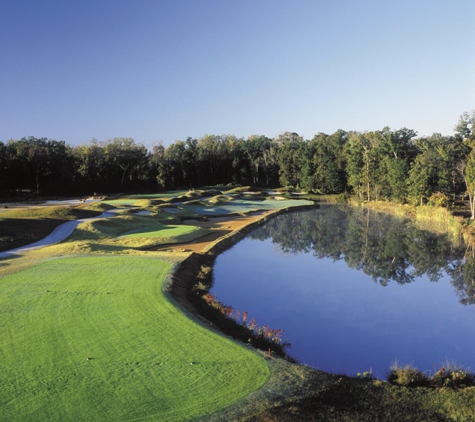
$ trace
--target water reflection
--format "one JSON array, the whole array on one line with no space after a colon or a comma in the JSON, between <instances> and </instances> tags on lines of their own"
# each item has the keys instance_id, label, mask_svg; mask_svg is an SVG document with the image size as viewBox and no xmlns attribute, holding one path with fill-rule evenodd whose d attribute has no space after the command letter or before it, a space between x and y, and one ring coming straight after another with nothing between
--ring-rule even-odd
<instances>
[{"instance_id":1,"label":"water reflection","mask_svg":"<svg viewBox=\"0 0 475 422\"><path fill-rule=\"evenodd\" d=\"M411 363L423 370L432 371L447 359L470 368L475 348L475 308L469 305L475 304L475 253L446 236L420 230L410 221L365 209L342 206L323 206L317 210L285 214L271 220L217 259L214 270L215 283L213 291L221 301L249 314L261 324L283 329L291 343L290 354L303 362L327 371L355 374L372 368L377 377L384 378L391 364L396 360L403 364Z\"/></svg>"},{"instance_id":2,"label":"water reflection","mask_svg":"<svg viewBox=\"0 0 475 422\"><path fill-rule=\"evenodd\" d=\"M449 272L452 277L452 284L455 288L460 301L464 305L471 305L475 304L475 252L473 247L468 247L464 256L464 260L460 262L458 266L454 266Z\"/></svg>"},{"instance_id":3,"label":"water reflection","mask_svg":"<svg viewBox=\"0 0 475 422\"><path fill-rule=\"evenodd\" d=\"M289 214L279 216L252 233L248 238L261 240L272 239L273 244L278 244L284 253L311 253L318 258L331 258L335 260L344 260L349 267L362 271L384 287L391 280L401 284L413 282L416 278L426 274L431 281L438 281L444 272L456 274L461 268L464 258L464 249L460 243L456 244L447 236L420 230L410 220L394 217L365 208L349 208L345 206L323 206L320 210Z\"/></svg>"}]
</instances>

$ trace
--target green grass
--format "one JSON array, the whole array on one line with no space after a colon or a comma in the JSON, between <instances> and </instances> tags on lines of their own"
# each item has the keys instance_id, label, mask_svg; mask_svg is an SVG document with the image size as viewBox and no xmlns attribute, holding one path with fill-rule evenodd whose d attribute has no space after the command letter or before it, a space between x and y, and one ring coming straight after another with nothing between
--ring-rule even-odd
<instances>
[{"instance_id":1,"label":"green grass","mask_svg":"<svg viewBox=\"0 0 475 422\"><path fill-rule=\"evenodd\" d=\"M174 243L173 244L186 242L194 240L207 233L207 230L198 228L197 226L183 225L171 225L155 224L152 226L130 232L121 236L114 241L115 244L121 244L125 246L136 248L147 248L162 244Z\"/></svg>"},{"instance_id":2,"label":"green grass","mask_svg":"<svg viewBox=\"0 0 475 422\"><path fill-rule=\"evenodd\" d=\"M187 190L177 190L173 191L169 191L161 193L149 194L130 195L129 198L146 199L152 199L173 198L187 193L189 191Z\"/></svg>"},{"instance_id":3,"label":"green grass","mask_svg":"<svg viewBox=\"0 0 475 422\"><path fill-rule=\"evenodd\" d=\"M69 220L79 219L91 217L99 215L99 211L85 209L81 208L61 207L34 207L32 208L10 209L0 213L0 251L8 250L34 242L45 237L53 231L59 225Z\"/></svg>"},{"instance_id":4,"label":"green grass","mask_svg":"<svg viewBox=\"0 0 475 422\"><path fill-rule=\"evenodd\" d=\"M96 421L151 420L182 421L209 414L233 402L263 385L269 377L269 368L259 356L191 321L172 305L162 291L162 282L172 266L168 262L144 257L76 257L50 260L0 279L0 351L0 421Z\"/></svg>"},{"instance_id":5,"label":"green grass","mask_svg":"<svg viewBox=\"0 0 475 422\"><path fill-rule=\"evenodd\" d=\"M119 199L115 199L105 200L101 202L104 204L111 205L115 207L129 207L133 206L140 200L136 198L117 198Z\"/></svg>"},{"instance_id":6,"label":"green grass","mask_svg":"<svg viewBox=\"0 0 475 422\"><path fill-rule=\"evenodd\" d=\"M163 224L154 217L129 214L123 214L112 217L93 220L81 223L69 237L66 242L71 246L75 243L79 242L86 243L91 248L88 250L101 251L118 252L130 249L143 249L162 244L187 242L194 240L207 233L207 229L199 229L198 227L189 225L169 225Z\"/></svg>"},{"instance_id":7,"label":"green grass","mask_svg":"<svg viewBox=\"0 0 475 422\"><path fill-rule=\"evenodd\" d=\"M98 211L79 207L66 207L62 206L56 207L45 207L31 207L5 210L0 216L0 220L13 219L58 219L66 221L69 220L80 219L98 215Z\"/></svg>"},{"instance_id":8,"label":"green grass","mask_svg":"<svg viewBox=\"0 0 475 422\"><path fill-rule=\"evenodd\" d=\"M183 205L182 208L189 213L195 213L205 215L222 215L238 213L247 213L259 210L273 210L313 204L312 202L307 200L276 200L272 199L262 200L248 200L234 199L228 202L223 200L222 195L217 199L211 197L208 201L202 200L200 204L192 205Z\"/></svg>"},{"instance_id":9,"label":"green grass","mask_svg":"<svg viewBox=\"0 0 475 422\"><path fill-rule=\"evenodd\" d=\"M179 262L185 256L137 250L135 243L143 242L142 238L122 236L133 231L151 234L164 222L165 213L154 216L125 215L82 224L67 241L38 250L13 259L0 260L0 363L0 421L114 421L129 420L168 421L201 418L218 411L211 420L307 420L350 421L365 420L417 421L436 420L475 421L475 386L462 389L407 387L374 380L360 380L332 375L272 358L266 360L273 370L269 381L269 368L258 355L192 322L171 304L161 290L163 280L171 268L171 261ZM229 191L211 201L198 192L195 206L184 206L178 216L203 214L212 215L249 212L255 209L275 209L306 204L300 200L227 201ZM6 210L3 228L12 227L12 241L29 242L29 235L39 236L46 223L72 218L64 214L75 212L49 207L24 210ZM100 203L80 205L80 219L84 210L102 211L116 206ZM160 211L152 197L137 196L142 207ZM170 238L177 239L198 236L199 229ZM91 256L77 255L92 252L102 255ZM69 258L51 258L68 254ZM167 261L158 260L166 255Z\"/></svg>"},{"instance_id":10,"label":"green grass","mask_svg":"<svg viewBox=\"0 0 475 422\"><path fill-rule=\"evenodd\" d=\"M180 236L190 233L199 229L195 226L185 225L164 225L160 224L144 228L133 231L122 236L122 237L127 238L164 238Z\"/></svg>"}]
</instances>

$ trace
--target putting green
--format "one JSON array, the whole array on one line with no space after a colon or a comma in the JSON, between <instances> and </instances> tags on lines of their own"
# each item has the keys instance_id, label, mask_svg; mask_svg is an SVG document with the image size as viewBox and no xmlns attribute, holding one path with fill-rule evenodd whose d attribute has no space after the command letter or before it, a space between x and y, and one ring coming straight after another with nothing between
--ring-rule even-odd
<instances>
[{"instance_id":1,"label":"putting green","mask_svg":"<svg viewBox=\"0 0 475 422\"><path fill-rule=\"evenodd\" d=\"M184 225L179 225L175 226L171 225L155 225L145 228L136 230L132 232L124 234L122 237L127 238L165 238L179 236L191 233L200 229L196 226Z\"/></svg>"},{"instance_id":2,"label":"putting green","mask_svg":"<svg viewBox=\"0 0 475 422\"><path fill-rule=\"evenodd\" d=\"M209 414L232 403L263 385L269 377L269 370L263 359L245 348L191 321L172 305L162 292L163 279L171 268L169 263L152 258L111 256L107 257L77 257L51 260L0 279L0 421L119 421L124 420L183 421Z\"/></svg>"}]
</instances>

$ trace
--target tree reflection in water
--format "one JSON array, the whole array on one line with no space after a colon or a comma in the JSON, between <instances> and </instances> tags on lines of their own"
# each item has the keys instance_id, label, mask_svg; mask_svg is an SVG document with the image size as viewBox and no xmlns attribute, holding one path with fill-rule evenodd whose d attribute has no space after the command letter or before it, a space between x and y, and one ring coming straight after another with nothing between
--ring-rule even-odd
<instances>
[{"instance_id":1,"label":"tree reflection in water","mask_svg":"<svg viewBox=\"0 0 475 422\"><path fill-rule=\"evenodd\" d=\"M256 230L217 259L213 270L215 283L213 291L223 302L248 313L261 324L285 330L283 336L292 344L289 353L303 363L330 372L352 374L372 369L375 376L384 379L391 365L396 361L403 365L410 364L429 372L448 359L463 367L472 364L475 345L474 308L470 305L475 303L475 251L449 235L432 232L420 223L367 209L336 205L323 205L318 209L280 215Z\"/></svg>"},{"instance_id":2,"label":"tree reflection in water","mask_svg":"<svg viewBox=\"0 0 475 422\"><path fill-rule=\"evenodd\" d=\"M317 258L330 258L335 261L344 260L348 267L362 271L382 286L386 286L392 281L401 284L411 283L418 277L425 275L433 282L438 281L445 273L450 275L451 281L462 304L466 305L475 303L475 252L473 248L465 248L460 240L451 238L449 234L439 234L419 229L414 221L405 218L392 216L365 208L340 205L322 205L319 209L303 212L280 215L255 231L248 237L261 240L270 239L285 253L312 253Z\"/></svg>"}]
</instances>

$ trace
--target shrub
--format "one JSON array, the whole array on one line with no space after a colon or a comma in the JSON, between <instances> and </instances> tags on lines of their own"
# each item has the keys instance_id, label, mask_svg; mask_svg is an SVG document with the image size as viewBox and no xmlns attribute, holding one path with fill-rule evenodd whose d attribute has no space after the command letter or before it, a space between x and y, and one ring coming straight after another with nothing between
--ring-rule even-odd
<instances>
[{"instance_id":1,"label":"shrub","mask_svg":"<svg viewBox=\"0 0 475 422\"><path fill-rule=\"evenodd\" d=\"M368 371L366 371L362 373L357 373L357 378L360 379L367 380L371 380L373 379L372 368Z\"/></svg>"},{"instance_id":2,"label":"shrub","mask_svg":"<svg viewBox=\"0 0 475 422\"><path fill-rule=\"evenodd\" d=\"M434 374L431 378L431 386L435 388L440 388L444 387L456 389L462 389L474 385L475 381L475 375L457 367L447 368L442 367L441 369Z\"/></svg>"},{"instance_id":3,"label":"shrub","mask_svg":"<svg viewBox=\"0 0 475 422\"><path fill-rule=\"evenodd\" d=\"M344 192L336 196L336 201L337 203L341 203L348 204L350 199L350 197L348 193Z\"/></svg>"},{"instance_id":4,"label":"shrub","mask_svg":"<svg viewBox=\"0 0 475 422\"><path fill-rule=\"evenodd\" d=\"M427 386L429 385L429 381L426 375L421 371L416 368L407 365L403 367L399 367L396 363L390 370L390 373L388 377L388 382L392 384L409 387Z\"/></svg>"},{"instance_id":5,"label":"shrub","mask_svg":"<svg viewBox=\"0 0 475 422\"><path fill-rule=\"evenodd\" d=\"M211 275L212 269L212 267L204 265L202 265L199 272L197 276L197 278L204 280L208 280Z\"/></svg>"},{"instance_id":6,"label":"shrub","mask_svg":"<svg viewBox=\"0 0 475 422\"><path fill-rule=\"evenodd\" d=\"M442 207L447 207L449 203L449 198L444 194L440 192L436 192L432 194L428 200L428 205Z\"/></svg>"},{"instance_id":7,"label":"shrub","mask_svg":"<svg viewBox=\"0 0 475 422\"><path fill-rule=\"evenodd\" d=\"M475 375L470 373L467 371L451 365L446 365L446 367L441 367L434 375L429 378L421 371L408 365L400 368L396 363L391 369L391 371L388 377L388 381L392 384L409 387L421 387L444 388L461 389L475 385Z\"/></svg>"}]
</instances>

